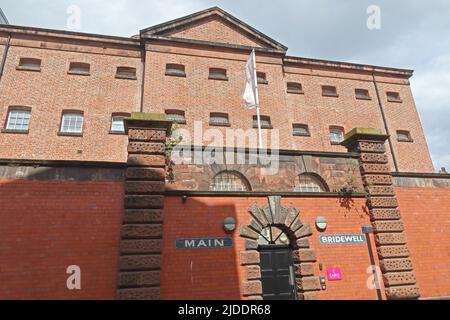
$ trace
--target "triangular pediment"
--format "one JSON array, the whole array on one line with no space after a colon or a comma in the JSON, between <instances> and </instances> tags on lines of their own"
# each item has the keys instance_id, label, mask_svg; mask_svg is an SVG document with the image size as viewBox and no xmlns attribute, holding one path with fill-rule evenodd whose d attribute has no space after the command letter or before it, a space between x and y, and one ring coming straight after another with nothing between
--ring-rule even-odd
<instances>
[{"instance_id":1,"label":"triangular pediment","mask_svg":"<svg viewBox=\"0 0 450 320\"><path fill-rule=\"evenodd\" d=\"M190 40L198 41L208 43L250 47L262 48L286 52L287 48L278 42L260 32L224 11L218 7L214 7L191 15L148 28L141 31L141 37L148 38L164 38Z\"/></svg>"}]
</instances>

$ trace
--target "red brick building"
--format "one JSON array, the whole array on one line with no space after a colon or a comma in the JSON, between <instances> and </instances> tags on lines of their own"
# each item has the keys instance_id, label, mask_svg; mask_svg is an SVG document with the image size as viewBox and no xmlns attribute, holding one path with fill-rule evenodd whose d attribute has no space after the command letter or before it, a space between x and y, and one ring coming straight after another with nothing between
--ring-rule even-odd
<instances>
[{"instance_id":1,"label":"red brick building","mask_svg":"<svg viewBox=\"0 0 450 320\"><path fill-rule=\"evenodd\" d=\"M450 175L435 173L409 83L413 72L409 70L287 56L287 47L218 8L213 8L143 30L138 35L127 38L5 25L0 25L0 115L2 126L0 137L0 299L115 299L257 299L264 298L329 299L412 299L450 296L448 276ZM272 140L272 132L279 132L279 174L265 176L260 164L202 165L190 162L174 165L172 179L166 180L166 133L173 123L195 136L194 122L201 121L203 129L216 128L225 136L228 129L253 129L255 112L243 109L242 97L245 81L245 64L252 48L256 49L259 88L265 143ZM80 266L82 290L67 290L67 266ZM366 240L337 244L325 243L324 239L339 239L340 234ZM249 145L232 151L248 158L253 146ZM234 219L236 231L224 231L224 219ZM342 279L333 281L330 269L340 270ZM277 270L271 263L279 256L284 267ZM374 267L379 287L370 286ZM193 142L192 147L206 147L211 141ZM325 217L327 228L319 228L320 217ZM228 140L220 145L235 146Z\"/></svg>"}]
</instances>

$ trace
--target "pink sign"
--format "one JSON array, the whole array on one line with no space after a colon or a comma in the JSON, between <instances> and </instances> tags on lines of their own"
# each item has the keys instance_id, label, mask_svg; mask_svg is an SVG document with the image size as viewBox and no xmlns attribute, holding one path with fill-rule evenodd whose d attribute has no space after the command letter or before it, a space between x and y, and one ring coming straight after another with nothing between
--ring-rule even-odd
<instances>
[{"instance_id":1,"label":"pink sign","mask_svg":"<svg viewBox=\"0 0 450 320\"><path fill-rule=\"evenodd\" d=\"M328 280L331 281L337 281L342 280L342 273L340 268L329 268L328 270L327 268L327 272Z\"/></svg>"}]
</instances>

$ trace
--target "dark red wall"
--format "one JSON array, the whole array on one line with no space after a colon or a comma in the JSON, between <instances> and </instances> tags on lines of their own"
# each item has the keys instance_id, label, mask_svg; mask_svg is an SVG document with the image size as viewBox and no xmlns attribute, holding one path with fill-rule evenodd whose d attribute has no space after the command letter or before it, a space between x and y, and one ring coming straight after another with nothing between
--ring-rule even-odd
<instances>
[{"instance_id":1,"label":"dark red wall","mask_svg":"<svg viewBox=\"0 0 450 320\"><path fill-rule=\"evenodd\" d=\"M0 299L111 299L115 298L118 261L119 230L123 208L124 195L123 184L119 182L69 182L23 181L15 180L13 181L0 181ZM65 270L71 265L78 265L81 269L81 291L69 291L66 286L68 275Z\"/></svg>"}]
</instances>

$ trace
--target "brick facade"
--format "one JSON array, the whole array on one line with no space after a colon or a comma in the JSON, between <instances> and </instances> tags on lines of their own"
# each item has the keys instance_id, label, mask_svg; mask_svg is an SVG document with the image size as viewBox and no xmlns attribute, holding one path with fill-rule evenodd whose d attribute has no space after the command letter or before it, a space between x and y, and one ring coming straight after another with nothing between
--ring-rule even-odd
<instances>
[{"instance_id":1,"label":"brick facade","mask_svg":"<svg viewBox=\"0 0 450 320\"><path fill-rule=\"evenodd\" d=\"M450 285L446 279L450 227L447 222L450 179L448 175L431 174L433 168L409 86L411 71L291 57L286 56L287 48L216 8L177 21L142 30L139 38L123 38L14 27L0 27L0 49L5 51L5 38L11 32L5 72L0 80L0 120L5 123L10 106L31 106L31 120L29 133L0 132L0 299L261 299L263 293L257 238L259 229L271 225L279 227L289 235L293 257L298 298L306 300L325 299L409 299L424 298L450 296ZM241 106L245 62L249 52L249 45L257 47L258 70L267 73L268 84L260 85L262 112L271 117L274 128L280 129L280 172L272 177L262 176L260 165L212 166L188 164L174 166L175 181L167 179L166 137L170 123L163 114L167 108L186 111L187 124L180 127L192 130L194 120L201 120L205 129L209 127L209 112L228 112L233 129L252 128L252 113L244 111ZM343 145L331 145L328 135L330 126L341 126L346 131L358 126L384 128L372 75L376 78L399 169L413 173L393 173L393 160L386 134L356 131ZM210 186L216 174L225 170L236 171L249 181L250 190L238 192L211 191ZM193 250L176 249L176 238L232 237L232 248ZM58 136L62 110L83 110L85 118L83 136ZM322 234L360 234L366 226L373 226L374 234L367 235L368 242L355 245L332 245L319 242ZM296 179L303 173L314 175L326 186L324 192L294 192ZM66 267L79 264L82 272L82 291L68 291ZM126 134L110 134L111 116L115 111L133 115L125 120ZM40 72L16 70L18 60L23 56L43 59ZM91 76L68 75L67 68L72 61L91 63ZM342 281L326 281L326 288L321 288L320 277L326 277L327 268L339 267L343 273ZM186 68L186 78L165 75L166 63L184 64ZM293 137L292 123L308 123L312 137ZM115 78L117 66L136 67L136 79ZM208 68L226 68L229 80L221 81L208 79ZM414 142L400 143L395 140L395 130L410 130ZM302 82L303 94L286 93L288 81ZM381 269L379 291L372 286L372 267ZM371 100L356 100L354 94L356 88L368 89ZM319 231L314 225L318 216L325 216L329 222L326 231ZM399 91L403 102L387 102L385 91ZM322 85L336 86L338 97L322 96ZM235 218L237 230L230 233L224 232L224 219ZM355 188L349 193L341 189L349 179Z\"/></svg>"},{"instance_id":2,"label":"brick facade","mask_svg":"<svg viewBox=\"0 0 450 320\"><path fill-rule=\"evenodd\" d=\"M330 144L329 135L330 126L338 126L347 131L355 127L369 127L384 128L372 75L374 74L380 93L381 103L385 111L399 170L403 172L433 172L434 170L409 84L412 71L292 57L286 56L287 48L241 22L218 8L213 8L194 15L190 18L142 30L139 37L122 38L21 27L3 26L0 30L0 44L3 51L9 34L12 38L6 57L4 74L0 80L0 122L5 129L9 108L16 106L32 107L29 134L0 133L0 159L60 160L126 162L126 136L110 134L112 113L128 113L140 111L163 113L168 109L185 110L187 124L182 126L192 132L195 121L202 121L204 129L209 128L210 112L228 112L231 129L251 129L254 112L243 110L241 99L244 86L244 66L251 47L256 47L258 71L266 73L268 83L259 85L262 113L270 117L274 129L280 130L280 149L334 152L346 152L344 147ZM62 110L83 110L85 119L82 137L58 136ZM40 58L42 62L40 72L16 70L20 57ZM90 63L90 76L67 74L70 62ZM183 64L186 69L186 77L167 76L164 71L167 63ZM122 66L136 68L136 79L121 79L115 77L116 68ZM222 68L227 70L228 81L211 80L208 76L209 68ZM311 137L292 136L295 123L308 124ZM409 130L414 142L396 142L396 130ZM287 82L302 83L303 94L287 93ZM322 96L322 85L331 85L337 88L338 97ZM387 102L386 91L399 91L402 103ZM357 88L368 89L371 100L355 99L355 92ZM271 130L264 130L264 135L270 136ZM389 156L392 170L393 161Z\"/></svg>"}]
</instances>

